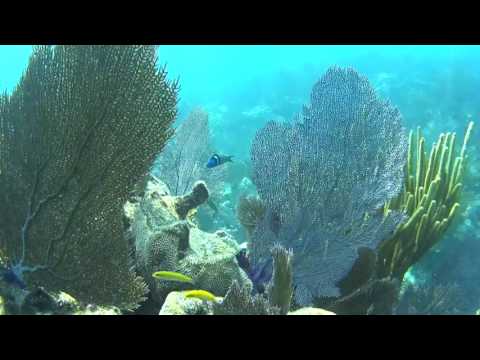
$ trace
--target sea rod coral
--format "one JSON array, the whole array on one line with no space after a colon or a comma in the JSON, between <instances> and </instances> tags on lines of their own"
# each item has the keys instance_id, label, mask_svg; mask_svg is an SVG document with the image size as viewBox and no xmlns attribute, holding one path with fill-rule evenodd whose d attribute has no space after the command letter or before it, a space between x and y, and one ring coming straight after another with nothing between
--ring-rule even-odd
<instances>
[{"instance_id":1,"label":"sea rod coral","mask_svg":"<svg viewBox=\"0 0 480 360\"><path fill-rule=\"evenodd\" d=\"M147 173L153 161L173 132L171 126L176 115L177 84L166 81L166 70L157 68L157 58L154 46L123 45L119 46L88 45L84 46L35 46L27 68L13 94L0 96L0 228L0 249L8 259L9 267L18 278L24 279L29 286L41 285L50 290L65 290L81 301L115 305L124 308L134 308L144 297L146 289L143 280L136 275L131 267L128 242L124 237L122 211L129 192L140 178Z\"/></svg>"},{"instance_id":2,"label":"sea rod coral","mask_svg":"<svg viewBox=\"0 0 480 360\"><path fill-rule=\"evenodd\" d=\"M301 305L309 305L315 297L326 296L336 297L342 295L337 285L348 273L357 259L359 250L363 248L375 249L384 240L389 237L405 217L401 212L392 211L385 218L382 210L385 202L397 196L403 184L404 170L400 165L406 162L407 139L399 111L387 102L379 99L367 80L352 69L333 67L314 86L310 97L311 106L305 106L302 112L293 123L270 122L256 133L251 150L253 181L266 208L266 213L255 229L251 245L253 262L258 263L268 261L269 249L275 242L292 249L294 254L293 267L296 302Z\"/></svg>"},{"instance_id":3,"label":"sea rod coral","mask_svg":"<svg viewBox=\"0 0 480 360\"><path fill-rule=\"evenodd\" d=\"M474 125L471 121L467 127L461 148L456 147L456 133L441 134L437 142L433 144L428 156L426 142L419 127L415 132L410 131L409 142L408 159L405 166L407 175L404 184L403 190L398 197L388 202L385 206L385 211L401 210L408 214L408 220L397 228L394 235L380 245L379 253L380 257L378 271L381 276L391 276L401 280L409 268L423 257L434 245L438 243L458 213L461 206L460 204L468 158L467 147Z\"/></svg>"}]
</instances>

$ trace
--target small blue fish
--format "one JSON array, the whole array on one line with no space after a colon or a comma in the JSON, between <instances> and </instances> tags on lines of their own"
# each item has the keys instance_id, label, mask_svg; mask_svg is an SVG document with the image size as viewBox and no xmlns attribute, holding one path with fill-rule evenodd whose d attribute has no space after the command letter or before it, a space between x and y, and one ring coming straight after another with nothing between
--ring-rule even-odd
<instances>
[{"instance_id":1,"label":"small blue fish","mask_svg":"<svg viewBox=\"0 0 480 360\"><path fill-rule=\"evenodd\" d=\"M271 258L265 262L260 264L250 265L250 270L247 274L253 284L253 294L258 293L264 293L267 285L271 280L273 275L273 264Z\"/></svg>"},{"instance_id":2,"label":"small blue fish","mask_svg":"<svg viewBox=\"0 0 480 360\"><path fill-rule=\"evenodd\" d=\"M232 162L232 160L233 156L225 156L217 154L214 154L208 161L207 165L205 166L208 168L213 168L223 164L227 162Z\"/></svg>"}]
</instances>

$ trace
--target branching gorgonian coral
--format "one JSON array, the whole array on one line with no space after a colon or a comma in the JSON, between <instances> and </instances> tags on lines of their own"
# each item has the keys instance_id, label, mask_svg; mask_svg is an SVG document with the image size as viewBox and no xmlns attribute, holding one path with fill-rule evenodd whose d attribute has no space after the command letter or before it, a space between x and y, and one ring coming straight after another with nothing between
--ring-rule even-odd
<instances>
[{"instance_id":1,"label":"branching gorgonian coral","mask_svg":"<svg viewBox=\"0 0 480 360\"><path fill-rule=\"evenodd\" d=\"M172 134L171 125L176 115L177 85L167 82L165 70L158 69L155 47L130 45L112 46L89 45L85 46L35 46L26 71L11 96L0 96L0 247L8 259L10 272L30 285L41 285L51 290L61 289L70 293L81 301L115 305L126 308L134 307L145 295L145 285L131 268L128 243L124 236L122 220L123 206L134 185L149 169L154 159Z\"/></svg>"},{"instance_id":2,"label":"branching gorgonian coral","mask_svg":"<svg viewBox=\"0 0 480 360\"><path fill-rule=\"evenodd\" d=\"M358 249L363 247L374 249L385 239L392 234L398 224L404 220L404 215L393 210L387 217L383 217L383 204L398 195L403 183L404 170L402 164L406 162L407 139L399 111L388 103L377 98L367 79L352 70L333 67L314 85L311 95L311 105L305 107L297 119L291 123L270 122L257 132L252 145L251 154L253 169L253 179L259 194L267 209L265 217L256 228L252 241L252 255L255 262L267 261L272 243L278 242L284 247L293 249L295 256L293 262L295 291L295 301L301 305L310 304L313 298L319 296L339 296L338 282L345 277L357 258Z\"/></svg>"},{"instance_id":3,"label":"branching gorgonian coral","mask_svg":"<svg viewBox=\"0 0 480 360\"><path fill-rule=\"evenodd\" d=\"M258 223L263 218L265 211L264 205L261 200L257 197L251 195L247 196L244 195L239 198L237 208L237 218L240 223L246 230L249 237L254 230Z\"/></svg>"},{"instance_id":4,"label":"branching gorgonian coral","mask_svg":"<svg viewBox=\"0 0 480 360\"><path fill-rule=\"evenodd\" d=\"M153 174L166 183L172 195L179 196L184 195L191 191L194 183L200 180L205 181L211 193L216 194L223 190L223 180L226 175L224 165L211 169L206 168L207 161L213 154L213 149L210 143L210 138L208 122L208 113L201 109L195 109L189 115L185 121L178 127L172 140L168 142L164 150L156 160L152 172Z\"/></svg>"},{"instance_id":5,"label":"branching gorgonian coral","mask_svg":"<svg viewBox=\"0 0 480 360\"><path fill-rule=\"evenodd\" d=\"M394 235L380 246L379 276L393 276L401 281L408 269L425 255L441 238L448 228L459 211L465 171L467 167L467 146L473 127L473 121L467 127L461 148L456 147L456 133L441 134L437 142L433 144L429 154L423 137L419 127L416 133L410 131L408 158L406 165L406 177L403 190L399 196L386 204L385 211L396 210L402 210L409 216L408 220L397 228Z\"/></svg>"}]
</instances>

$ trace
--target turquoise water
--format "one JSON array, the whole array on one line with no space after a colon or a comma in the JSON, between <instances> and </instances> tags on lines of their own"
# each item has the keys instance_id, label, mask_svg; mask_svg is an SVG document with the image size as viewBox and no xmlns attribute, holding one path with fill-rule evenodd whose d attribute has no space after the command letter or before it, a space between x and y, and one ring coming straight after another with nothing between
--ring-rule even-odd
<instances>
[{"instance_id":1,"label":"turquoise water","mask_svg":"<svg viewBox=\"0 0 480 360\"><path fill-rule=\"evenodd\" d=\"M438 95L432 91L431 95L426 92L428 86L436 85L443 88L442 96L454 98L459 102L478 102L480 95L476 90L474 81L480 77L480 46L405 46L397 45L383 46L377 45L363 46L359 45L345 46L326 45L308 46L251 45L247 46L223 45L168 45L159 47L160 64L167 65L169 77L173 79L179 78L182 89L180 103L181 116L195 106L212 106L216 104L237 106L246 100L238 95L250 91L257 94L260 90L271 93L290 91L291 95L306 100L311 86L329 66L335 64L341 66L350 66L366 76L398 106L403 113L411 113L420 120L418 115L414 112L416 98L403 99L399 93L388 94L389 87L396 86L410 82L425 92L425 97ZM31 52L31 46L2 45L0 49L0 90L12 91L26 66ZM479 116L478 108L466 107L466 115Z\"/></svg>"},{"instance_id":2,"label":"turquoise water","mask_svg":"<svg viewBox=\"0 0 480 360\"><path fill-rule=\"evenodd\" d=\"M269 118L291 118L308 99L311 87L330 65L350 66L369 78L380 94L392 101L401 111L407 124L413 127L420 125L428 127L434 137L445 131L462 131L467 120L480 117L480 65L480 46L272 46L160 46L159 53L161 63L166 63L171 77L181 79L180 120L195 106L205 107L210 113L210 120L216 124L213 135L222 150L233 152L239 157L248 152L249 144L246 139L232 145L227 136L233 132L248 138L253 137L253 128L244 123L253 119L258 127ZM238 116L246 113L252 116Z\"/></svg>"},{"instance_id":3,"label":"turquoise water","mask_svg":"<svg viewBox=\"0 0 480 360\"><path fill-rule=\"evenodd\" d=\"M462 67L474 77L479 77L480 46L413 46L397 45L383 46L377 45L363 46L359 45L345 46L325 45L319 46L282 46L272 45L268 46L254 45L237 46L213 45L166 45L159 48L160 63L166 64L171 78L180 78L182 89L181 105L220 101L228 94L258 79L267 79L283 73L301 72L309 76L311 81L315 81L327 67L336 64L342 66L351 66L370 78L382 73L399 74L415 77L423 71L425 76L435 70L448 72L448 68ZM12 91L27 63L31 50L31 46L1 45L0 50L0 90ZM309 89L306 85L303 90L304 94L308 94ZM446 77L447 82L452 80Z\"/></svg>"},{"instance_id":4,"label":"turquoise water","mask_svg":"<svg viewBox=\"0 0 480 360\"><path fill-rule=\"evenodd\" d=\"M11 92L17 83L21 75L28 63L28 58L31 53L32 47L23 45L12 46L6 45L0 45L0 90Z\"/></svg>"},{"instance_id":5,"label":"turquoise water","mask_svg":"<svg viewBox=\"0 0 480 360\"><path fill-rule=\"evenodd\" d=\"M269 120L290 121L307 102L312 87L330 66L352 67L367 78L380 95L399 108L407 128L413 129L420 125L431 143L443 132L456 131L461 136L469 120L477 124L470 143L470 171L465 188L467 196L462 214L439 245L428 254L407 277L413 282L436 281L440 284L458 284L469 303L463 307L471 312L480 307L480 284L478 280L480 273L476 254L480 253L480 130L480 46L267 46L256 45L246 46L161 45L158 51L160 64L166 66L170 79L180 79L179 125L194 108L201 107L209 113L210 129L215 151L231 155L248 166L252 140L258 130ZM31 46L0 46L0 90L11 93L28 63Z\"/></svg>"}]
</instances>

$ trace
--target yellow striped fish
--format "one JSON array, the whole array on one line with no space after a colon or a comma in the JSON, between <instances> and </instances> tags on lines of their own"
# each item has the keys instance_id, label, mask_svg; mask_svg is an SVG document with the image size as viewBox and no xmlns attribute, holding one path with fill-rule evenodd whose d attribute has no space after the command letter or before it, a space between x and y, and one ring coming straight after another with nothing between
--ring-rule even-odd
<instances>
[{"instance_id":1,"label":"yellow striped fish","mask_svg":"<svg viewBox=\"0 0 480 360\"><path fill-rule=\"evenodd\" d=\"M184 296L187 298L197 298L197 299L209 301L216 302L216 296L213 294L205 290L192 290L188 291L184 291Z\"/></svg>"},{"instance_id":2,"label":"yellow striped fish","mask_svg":"<svg viewBox=\"0 0 480 360\"><path fill-rule=\"evenodd\" d=\"M193 284L193 279L187 276L180 273L167 271L158 271L152 274L153 277L160 280L173 281L185 283L189 283Z\"/></svg>"}]
</instances>

